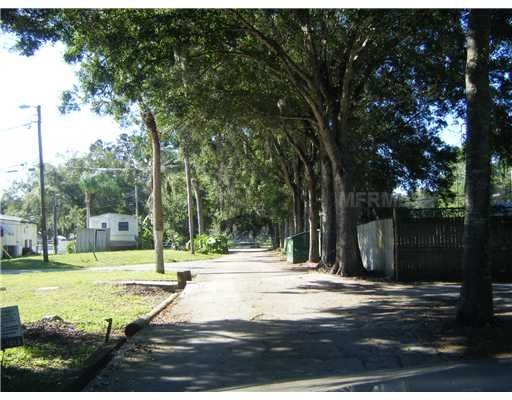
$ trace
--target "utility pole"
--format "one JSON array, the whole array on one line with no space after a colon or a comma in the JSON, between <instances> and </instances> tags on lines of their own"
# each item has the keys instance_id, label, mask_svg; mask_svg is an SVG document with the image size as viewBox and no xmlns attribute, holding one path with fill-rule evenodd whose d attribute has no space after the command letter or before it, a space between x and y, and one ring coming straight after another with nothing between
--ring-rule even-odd
<instances>
[{"instance_id":1,"label":"utility pole","mask_svg":"<svg viewBox=\"0 0 512 400\"><path fill-rule=\"evenodd\" d=\"M58 239L57 220L58 220L57 215L57 214L56 194L54 190L52 198L53 208L53 230L54 235L53 239L54 245L54 254L57 255L58 253Z\"/></svg>"},{"instance_id":2,"label":"utility pole","mask_svg":"<svg viewBox=\"0 0 512 400\"><path fill-rule=\"evenodd\" d=\"M135 214L137 222L138 223L139 216L138 213L138 188L136 184L134 188L135 200Z\"/></svg>"},{"instance_id":3,"label":"utility pole","mask_svg":"<svg viewBox=\"0 0 512 400\"><path fill-rule=\"evenodd\" d=\"M37 107L38 138L39 150L39 159L40 181L40 189L41 211L41 231L43 251L43 261L46 263L49 263L48 252L47 233L46 216L45 195L44 174L43 152L42 147L41 122L41 107L39 104Z\"/></svg>"},{"instance_id":4,"label":"utility pole","mask_svg":"<svg viewBox=\"0 0 512 400\"><path fill-rule=\"evenodd\" d=\"M86 228L90 228L90 219L91 215L90 208L91 201L90 197L90 193L88 189L85 192L85 197L86 215Z\"/></svg>"},{"instance_id":5,"label":"utility pole","mask_svg":"<svg viewBox=\"0 0 512 400\"><path fill-rule=\"evenodd\" d=\"M135 184L134 188L135 208L135 212L137 227L137 248L140 248L139 231L139 222L138 203L138 188L136 184Z\"/></svg>"}]
</instances>

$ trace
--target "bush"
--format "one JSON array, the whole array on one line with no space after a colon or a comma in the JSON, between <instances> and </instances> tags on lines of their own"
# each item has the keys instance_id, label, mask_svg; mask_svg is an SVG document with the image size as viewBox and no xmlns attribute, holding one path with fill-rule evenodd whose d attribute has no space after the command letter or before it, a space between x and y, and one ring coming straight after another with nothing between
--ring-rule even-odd
<instances>
[{"instance_id":1,"label":"bush","mask_svg":"<svg viewBox=\"0 0 512 400\"><path fill-rule=\"evenodd\" d=\"M66 249L67 253L75 253L75 241L73 240L74 241L69 241L66 246Z\"/></svg>"},{"instance_id":2,"label":"bush","mask_svg":"<svg viewBox=\"0 0 512 400\"><path fill-rule=\"evenodd\" d=\"M173 230L166 230L164 236L164 248L170 248L176 250L181 250L186 249L186 243L188 243L185 237L179 233Z\"/></svg>"},{"instance_id":3,"label":"bush","mask_svg":"<svg viewBox=\"0 0 512 400\"><path fill-rule=\"evenodd\" d=\"M272 237L268 234L263 234L265 235L258 235L255 240L258 246L258 247L262 247L271 248L273 247Z\"/></svg>"},{"instance_id":4,"label":"bush","mask_svg":"<svg viewBox=\"0 0 512 400\"><path fill-rule=\"evenodd\" d=\"M143 249L152 249L154 245L152 226L151 222L149 218L145 218L142 222L140 228L140 235L139 239L140 247Z\"/></svg>"},{"instance_id":5,"label":"bush","mask_svg":"<svg viewBox=\"0 0 512 400\"><path fill-rule=\"evenodd\" d=\"M228 240L225 236L221 235L198 235L194 240L194 245L195 249L198 253L209 254L228 254Z\"/></svg>"}]
</instances>

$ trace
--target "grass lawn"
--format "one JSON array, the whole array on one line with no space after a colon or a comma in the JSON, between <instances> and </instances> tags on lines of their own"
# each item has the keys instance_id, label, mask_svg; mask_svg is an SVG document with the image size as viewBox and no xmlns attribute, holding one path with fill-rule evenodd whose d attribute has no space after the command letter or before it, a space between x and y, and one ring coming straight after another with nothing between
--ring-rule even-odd
<instances>
[{"instance_id":1,"label":"grass lawn","mask_svg":"<svg viewBox=\"0 0 512 400\"><path fill-rule=\"evenodd\" d=\"M7 349L4 355L2 377L2 390L57 390L64 387L66 379L73 369L81 366L86 358L103 342L107 324L104 319L113 318L113 335L121 334L125 325L137 317L144 314L170 294L163 291L141 294L122 287L98 282L122 280L153 280L176 279L175 273L159 274L152 272L137 271L95 272L90 270L15 274L2 274L1 285L5 290L0 291L0 306L18 305L22 322L25 326L24 332L25 346L17 348ZM56 327L41 326L41 318L51 315L57 315L63 319L64 323Z\"/></svg>"},{"instance_id":2,"label":"grass lawn","mask_svg":"<svg viewBox=\"0 0 512 400\"><path fill-rule=\"evenodd\" d=\"M77 269L85 267L94 267L115 266L154 263L154 250L127 250L122 251L96 252L97 261L92 253L78 253L54 255L49 256L50 263L46 264L42 262L42 256L34 256L3 260L1 262L1 268L6 270L13 269L35 269L56 268ZM219 257L217 254L199 254L191 255L188 251L166 250L164 252L164 259L166 263L184 261L207 260Z\"/></svg>"}]
</instances>

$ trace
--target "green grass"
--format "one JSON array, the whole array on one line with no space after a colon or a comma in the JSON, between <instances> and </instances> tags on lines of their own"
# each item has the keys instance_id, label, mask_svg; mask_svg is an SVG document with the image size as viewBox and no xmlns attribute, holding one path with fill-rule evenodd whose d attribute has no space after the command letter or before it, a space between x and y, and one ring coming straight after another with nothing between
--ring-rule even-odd
<instances>
[{"instance_id":1,"label":"green grass","mask_svg":"<svg viewBox=\"0 0 512 400\"><path fill-rule=\"evenodd\" d=\"M24 324L40 320L43 316L58 315L66 322L72 323L75 327L89 333L88 338L72 348L50 342L46 343L30 343L26 340L25 346L6 350L3 364L7 377L1 376L7 390L17 390L16 387L24 382L31 382L35 385L34 390L42 390L59 388L58 381L61 377L69 373L70 369L79 367L83 362L102 342L106 328L105 318L113 318L113 334L121 334L124 326L145 313L170 294L160 294L156 296L144 296L127 293L122 287L97 282L124 280L153 280L176 279L176 273L158 274L154 272L134 271L98 272L90 271L73 271L9 274L1 274L1 285L7 289L0 291L0 306L18 305L22 322ZM57 287L57 289L43 290L50 287Z\"/></svg>"},{"instance_id":2,"label":"green grass","mask_svg":"<svg viewBox=\"0 0 512 400\"><path fill-rule=\"evenodd\" d=\"M78 253L54 255L49 256L50 262L47 264L42 262L42 256L34 256L11 259L1 261L1 268L6 270L21 269L36 269L55 268L78 269L86 267L94 267L117 266L154 263L154 250L128 250L126 251L118 251L100 252L96 253L97 261L92 253ZM198 254L192 255L188 252L184 251L170 250L164 250L164 261L167 263L173 262L203 260L207 260L219 257L219 255L213 254Z\"/></svg>"},{"instance_id":3,"label":"green grass","mask_svg":"<svg viewBox=\"0 0 512 400\"><path fill-rule=\"evenodd\" d=\"M10 274L2 274L1 279L1 285L7 289L0 292L0 298L2 306L11 305L18 305L23 322L30 322L38 320L47 315L58 315L66 321L74 324L78 327L92 333L103 332L105 326L104 319L110 317L114 319L113 328L120 328L137 316L148 311L146 300L141 296L128 295L119 287L102 284L96 282L123 280L161 280L176 279L176 273L159 274L155 272L133 271L100 272L86 271L65 271L57 272ZM40 290L47 287L59 287L54 290Z\"/></svg>"}]
</instances>

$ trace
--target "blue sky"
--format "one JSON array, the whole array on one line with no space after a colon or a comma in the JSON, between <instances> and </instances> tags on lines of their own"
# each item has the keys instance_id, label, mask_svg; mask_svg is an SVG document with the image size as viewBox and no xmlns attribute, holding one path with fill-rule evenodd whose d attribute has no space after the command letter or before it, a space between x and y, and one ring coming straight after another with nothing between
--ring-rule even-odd
<instances>
[{"instance_id":1,"label":"blue sky","mask_svg":"<svg viewBox=\"0 0 512 400\"><path fill-rule=\"evenodd\" d=\"M114 140L122 131L118 124L111 117L101 117L89 111L87 107L83 107L81 111L63 115L58 110L61 91L71 88L76 83L75 72L76 68L65 63L62 58L64 45L45 46L32 57L21 56L9 50L14 42L13 37L0 32L0 64L1 68L0 81L0 107L2 111L0 122L0 194L14 179L26 175L26 168L15 168L21 163L32 165L38 161L37 123L33 123L30 127L22 126L37 119L35 108L19 109L21 104L42 105L42 129L44 161L51 163L57 163L63 159L63 155L70 152L85 152L91 143L100 138L106 141ZM18 169L20 173L10 173L6 171Z\"/></svg>"},{"instance_id":2,"label":"blue sky","mask_svg":"<svg viewBox=\"0 0 512 400\"><path fill-rule=\"evenodd\" d=\"M2 112L0 123L0 195L13 181L27 174L27 167L18 167L22 163L31 166L38 162L37 124L33 123L28 127L26 124L36 120L36 108L18 109L21 104L42 105L42 126L44 157L45 161L53 164L61 162L66 154L87 152L90 144L100 138L105 141L113 141L122 131L118 124L111 117L99 116L89 111L87 106L82 107L81 111L63 115L58 111L62 91L73 87L76 82L75 72L77 67L66 64L62 58L64 46L60 44L43 46L33 57L25 57L9 50L14 45L14 36L0 32L0 63L1 67L0 82L0 105ZM442 137L448 144L459 145L461 141L461 127L450 121L451 125L443 132ZM8 172L16 169L19 172Z\"/></svg>"}]
</instances>

